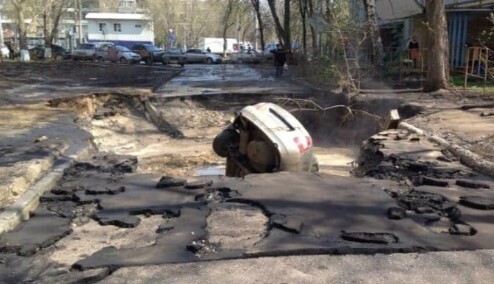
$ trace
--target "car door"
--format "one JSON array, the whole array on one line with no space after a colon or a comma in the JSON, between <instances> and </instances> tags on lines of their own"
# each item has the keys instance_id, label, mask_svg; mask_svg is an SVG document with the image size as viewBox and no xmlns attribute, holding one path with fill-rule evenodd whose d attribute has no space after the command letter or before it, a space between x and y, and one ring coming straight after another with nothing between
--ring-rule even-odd
<instances>
[{"instance_id":1,"label":"car door","mask_svg":"<svg viewBox=\"0 0 494 284\"><path fill-rule=\"evenodd\" d=\"M108 46L107 53L107 60L111 61L112 62L117 62L119 59L119 52L116 48L115 46Z\"/></svg>"},{"instance_id":2,"label":"car door","mask_svg":"<svg viewBox=\"0 0 494 284\"><path fill-rule=\"evenodd\" d=\"M201 62L205 61L202 59L202 51L198 49L189 49L187 52L187 59L188 63L194 63Z\"/></svg>"},{"instance_id":3,"label":"car door","mask_svg":"<svg viewBox=\"0 0 494 284\"><path fill-rule=\"evenodd\" d=\"M143 60L147 57L147 53L148 53L143 45L139 44L137 45L135 45L132 47L132 51L140 55Z\"/></svg>"}]
</instances>

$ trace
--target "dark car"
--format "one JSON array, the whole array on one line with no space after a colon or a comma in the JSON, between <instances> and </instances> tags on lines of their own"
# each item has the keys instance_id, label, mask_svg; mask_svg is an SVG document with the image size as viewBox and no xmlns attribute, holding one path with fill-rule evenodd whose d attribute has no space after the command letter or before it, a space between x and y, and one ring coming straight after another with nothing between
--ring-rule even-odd
<instances>
[{"instance_id":1,"label":"dark car","mask_svg":"<svg viewBox=\"0 0 494 284\"><path fill-rule=\"evenodd\" d=\"M164 51L163 60L163 64L169 64L173 63L178 64L182 66L184 66L187 60L187 58L184 52L179 48L169 48Z\"/></svg>"},{"instance_id":2,"label":"dark car","mask_svg":"<svg viewBox=\"0 0 494 284\"><path fill-rule=\"evenodd\" d=\"M58 45L52 44L51 46L52 54L52 58L59 60L69 59L71 58L71 54L64 48ZM44 58L45 50L45 46L43 45L38 45L33 48L29 50L30 56L31 57L37 59L42 59Z\"/></svg>"},{"instance_id":3,"label":"dark car","mask_svg":"<svg viewBox=\"0 0 494 284\"><path fill-rule=\"evenodd\" d=\"M162 62L163 58L163 50L156 46L151 44L137 44L131 47L132 52L136 53L142 58L140 59L146 62L146 64L150 65L154 62Z\"/></svg>"}]
</instances>

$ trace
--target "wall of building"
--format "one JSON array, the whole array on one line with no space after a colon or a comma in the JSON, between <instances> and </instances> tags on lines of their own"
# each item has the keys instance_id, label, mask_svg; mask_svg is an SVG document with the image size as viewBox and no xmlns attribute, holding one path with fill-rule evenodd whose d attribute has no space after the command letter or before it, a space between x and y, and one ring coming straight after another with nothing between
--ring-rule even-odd
<instances>
[{"instance_id":1,"label":"wall of building","mask_svg":"<svg viewBox=\"0 0 494 284\"><path fill-rule=\"evenodd\" d=\"M88 42L105 41L110 41L121 45L128 46L137 43L154 43L154 33L152 23L146 21L138 20L110 19L88 19ZM106 24L106 29L104 32L100 30L100 24ZM115 24L120 24L120 31L115 30Z\"/></svg>"}]
</instances>

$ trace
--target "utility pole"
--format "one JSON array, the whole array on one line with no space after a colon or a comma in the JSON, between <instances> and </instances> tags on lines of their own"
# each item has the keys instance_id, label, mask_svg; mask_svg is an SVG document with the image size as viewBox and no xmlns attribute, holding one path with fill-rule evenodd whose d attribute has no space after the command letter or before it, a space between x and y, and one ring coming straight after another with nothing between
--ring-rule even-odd
<instances>
[{"instance_id":1,"label":"utility pole","mask_svg":"<svg viewBox=\"0 0 494 284\"><path fill-rule=\"evenodd\" d=\"M0 0L0 45L3 45L4 43L3 29L2 18L3 2L3 0Z\"/></svg>"},{"instance_id":2,"label":"utility pole","mask_svg":"<svg viewBox=\"0 0 494 284\"><path fill-rule=\"evenodd\" d=\"M81 0L77 0L78 12L78 36L79 44L83 43L83 38L82 21L82 7Z\"/></svg>"}]
</instances>

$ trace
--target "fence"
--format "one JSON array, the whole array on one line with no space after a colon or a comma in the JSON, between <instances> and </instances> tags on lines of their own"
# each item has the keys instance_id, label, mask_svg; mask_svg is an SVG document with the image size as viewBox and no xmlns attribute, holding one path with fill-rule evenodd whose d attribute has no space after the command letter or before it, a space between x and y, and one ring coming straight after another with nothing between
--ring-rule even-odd
<instances>
[{"instance_id":1,"label":"fence","mask_svg":"<svg viewBox=\"0 0 494 284\"><path fill-rule=\"evenodd\" d=\"M467 89L468 79L471 78L476 78L483 79L484 83L484 88L486 87L488 78L494 79L494 74L492 57L493 53L489 48L485 47L468 47L466 54L464 74L464 88Z\"/></svg>"}]
</instances>

